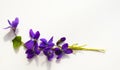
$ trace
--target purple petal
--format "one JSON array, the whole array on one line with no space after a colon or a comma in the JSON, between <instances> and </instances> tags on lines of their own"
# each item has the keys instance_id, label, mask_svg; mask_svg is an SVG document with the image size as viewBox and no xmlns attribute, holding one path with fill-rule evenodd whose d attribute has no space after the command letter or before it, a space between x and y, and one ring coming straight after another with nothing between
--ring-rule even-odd
<instances>
[{"instance_id":1,"label":"purple petal","mask_svg":"<svg viewBox=\"0 0 120 70\"><path fill-rule=\"evenodd\" d=\"M47 57L49 53L48 53L50 50L50 48L45 48L43 51L43 52Z\"/></svg>"},{"instance_id":2,"label":"purple petal","mask_svg":"<svg viewBox=\"0 0 120 70\"><path fill-rule=\"evenodd\" d=\"M45 48L43 51L43 53L47 56L49 56L55 52L50 48Z\"/></svg>"},{"instance_id":3,"label":"purple petal","mask_svg":"<svg viewBox=\"0 0 120 70\"><path fill-rule=\"evenodd\" d=\"M64 51L66 54L70 54L74 51L72 49L68 49Z\"/></svg>"},{"instance_id":4,"label":"purple petal","mask_svg":"<svg viewBox=\"0 0 120 70\"><path fill-rule=\"evenodd\" d=\"M19 22L19 18L17 16L15 19L15 22Z\"/></svg>"},{"instance_id":5,"label":"purple petal","mask_svg":"<svg viewBox=\"0 0 120 70\"><path fill-rule=\"evenodd\" d=\"M38 55L40 54L40 50L38 46L38 43L35 44L34 52Z\"/></svg>"},{"instance_id":6,"label":"purple petal","mask_svg":"<svg viewBox=\"0 0 120 70\"><path fill-rule=\"evenodd\" d=\"M34 38L35 35L32 29L30 29L29 33L31 38Z\"/></svg>"},{"instance_id":7,"label":"purple petal","mask_svg":"<svg viewBox=\"0 0 120 70\"><path fill-rule=\"evenodd\" d=\"M39 31L37 31L35 35L34 39L38 39L40 35Z\"/></svg>"},{"instance_id":8,"label":"purple petal","mask_svg":"<svg viewBox=\"0 0 120 70\"><path fill-rule=\"evenodd\" d=\"M56 43L57 47L58 46L66 40L66 39L67 38L63 37L59 39Z\"/></svg>"},{"instance_id":9,"label":"purple petal","mask_svg":"<svg viewBox=\"0 0 120 70\"><path fill-rule=\"evenodd\" d=\"M12 25L10 21L8 20L9 25L11 26Z\"/></svg>"},{"instance_id":10,"label":"purple petal","mask_svg":"<svg viewBox=\"0 0 120 70\"><path fill-rule=\"evenodd\" d=\"M27 58L30 59L34 57L34 55L35 55L33 50L30 49L26 50L25 54L26 53L27 54Z\"/></svg>"},{"instance_id":11,"label":"purple petal","mask_svg":"<svg viewBox=\"0 0 120 70\"><path fill-rule=\"evenodd\" d=\"M41 51L39 50L41 49L35 48L34 50L37 55L39 55Z\"/></svg>"},{"instance_id":12,"label":"purple petal","mask_svg":"<svg viewBox=\"0 0 120 70\"><path fill-rule=\"evenodd\" d=\"M48 47L51 48L54 46L54 43L48 43Z\"/></svg>"},{"instance_id":13,"label":"purple petal","mask_svg":"<svg viewBox=\"0 0 120 70\"><path fill-rule=\"evenodd\" d=\"M51 48L48 52L48 55L47 55L49 62L54 56L54 52Z\"/></svg>"},{"instance_id":14,"label":"purple petal","mask_svg":"<svg viewBox=\"0 0 120 70\"><path fill-rule=\"evenodd\" d=\"M11 28L11 26L7 26L9 27L3 28L6 29Z\"/></svg>"},{"instance_id":15,"label":"purple petal","mask_svg":"<svg viewBox=\"0 0 120 70\"><path fill-rule=\"evenodd\" d=\"M54 56L53 52L52 54L51 54L48 56L47 57L50 62Z\"/></svg>"},{"instance_id":16,"label":"purple petal","mask_svg":"<svg viewBox=\"0 0 120 70\"><path fill-rule=\"evenodd\" d=\"M25 43L25 47L28 49L32 49L34 45L34 41L30 40Z\"/></svg>"},{"instance_id":17,"label":"purple petal","mask_svg":"<svg viewBox=\"0 0 120 70\"><path fill-rule=\"evenodd\" d=\"M53 35L48 42L48 43L52 43L53 41Z\"/></svg>"},{"instance_id":18,"label":"purple petal","mask_svg":"<svg viewBox=\"0 0 120 70\"><path fill-rule=\"evenodd\" d=\"M67 39L64 37L63 37L59 40L63 42Z\"/></svg>"},{"instance_id":19,"label":"purple petal","mask_svg":"<svg viewBox=\"0 0 120 70\"><path fill-rule=\"evenodd\" d=\"M39 47L39 48L44 49L46 46L46 44L42 42Z\"/></svg>"},{"instance_id":20,"label":"purple petal","mask_svg":"<svg viewBox=\"0 0 120 70\"><path fill-rule=\"evenodd\" d=\"M14 29L15 28L18 26L19 20L18 18L15 18L14 22L13 20L11 25Z\"/></svg>"},{"instance_id":21,"label":"purple petal","mask_svg":"<svg viewBox=\"0 0 120 70\"><path fill-rule=\"evenodd\" d=\"M59 59L63 56L63 52L59 49L61 48L56 48L54 49L56 56L57 54L57 59Z\"/></svg>"},{"instance_id":22,"label":"purple petal","mask_svg":"<svg viewBox=\"0 0 120 70\"><path fill-rule=\"evenodd\" d=\"M58 59L62 58L63 54L61 54L57 56L57 60Z\"/></svg>"},{"instance_id":23,"label":"purple petal","mask_svg":"<svg viewBox=\"0 0 120 70\"><path fill-rule=\"evenodd\" d=\"M39 39L43 42L41 43L47 44L47 40L45 38L41 38L43 39Z\"/></svg>"},{"instance_id":24,"label":"purple petal","mask_svg":"<svg viewBox=\"0 0 120 70\"><path fill-rule=\"evenodd\" d=\"M54 50L56 55L61 55L62 53L63 52L59 49L61 48L55 48Z\"/></svg>"},{"instance_id":25,"label":"purple petal","mask_svg":"<svg viewBox=\"0 0 120 70\"><path fill-rule=\"evenodd\" d=\"M68 47L68 43L66 43L62 45L62 50L66 50Z\"/></svg>"},{"instance_id":26,"label":"purple petal","mask_svg":"<svg viewBox=\"0 0 120 70\"><path fill-rule=\"evenodd\" d=\"M34 54L27 54L27 58L30 59L34 57Z\"/></svg>"}]
</instances>

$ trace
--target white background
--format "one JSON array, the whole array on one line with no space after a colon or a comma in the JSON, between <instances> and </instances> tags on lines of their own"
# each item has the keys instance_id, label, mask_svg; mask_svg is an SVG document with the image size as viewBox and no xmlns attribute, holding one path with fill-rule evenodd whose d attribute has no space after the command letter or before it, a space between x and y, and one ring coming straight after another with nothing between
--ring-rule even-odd
<instances>
[{"instance_id":1,"label":"white background","mask_svg":"<svg viewBox=\"0 0 120 70\"><path fill-rule=\"evenodd\" d=\"M0 70L120 70L120 18L120 0L0 0ZM23 47L20 48L18 52L17 52L13 49L11 39L13 38L9 35L8 37L7 35L9 32L9 28L8 30L4 30L3 28L9 26L7 19L14 20L15 17L19 17L20 22L18 26L19 30L19 31L18 35L22 35L24 43L25 41L29 40L29 34L28 32L31 27L34 31L35 31L39 30L41 34L40 38L44 37L48 39L52 36L54 36L54 42L55 42L61 37L66 36L67 38L67 42L71 44L74 43L79 43L80 45L85 44L89 44L86 47L102 48L106 50L106 53L102 53L92 52L83 51L77 52L74 56L74 54L69 55L69 57L64 58L58 63L54 58L52 62L48 62L45 57L41 55L35 58L31 61L28 61L26 57L25 51Z\"/></svg>"}]
</instances>

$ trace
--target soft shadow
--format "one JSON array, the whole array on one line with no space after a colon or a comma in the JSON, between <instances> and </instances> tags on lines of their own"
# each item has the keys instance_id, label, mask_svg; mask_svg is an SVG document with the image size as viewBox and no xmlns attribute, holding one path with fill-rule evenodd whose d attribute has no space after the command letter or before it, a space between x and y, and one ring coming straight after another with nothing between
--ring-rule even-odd
<instances>
[{"instance_id":1,"label":"soft shadow","mask_svg":"<svg viewBox=\"0 0 120 70\"><path fill-rule=\"evenodd\" d=\"M4 41L12 41L15 37L18 32L18 29L16 29L15 33L11 28L10 30L4 37ZM14 52L17 53L18 53L19 49L19 48L16 49L13 47ZM12 45L13 45L13 44L12 43Z\"/></svg>"},{"instance_id":2,"label":"soft shadow","mask_svg":"<svg viewBox=\"0 0 120 70\"><path fill-rule=\"evenodd\" d=\"M13 48L15 53L18 53L19 52L19 48L17 49Z\"/></svg>"},{"instance_id":3,"label":"soft shadow","mask_svg":"<svg viewBox=\"0 0 120 70\"><path fill-rule=\"evenodd\" d=\"M47 61L49 60L45 61L47 62L47 70L51 70L51 61Z\"/></svg>"},{"instance_id":4,"label":"soft shadow","mask_svg":"<svg viewBox=\"0 0 120 70\"><path fill-rule=\"evenodd\" d=\"M4 41L9 41L10 39L10 41L14 39L14 37L18 34L19 30L17 28L15 32L11 29L10 30L4 37Z\"/></svg>"},{"instance_id":5,"label":"soft shadow","mask_svg":"<svg viewBox=\"0 0 120 70\"><path fill-rule=\"evenodd\" d=\"M52 61L49 61L46 59L47 70L51 70L51 65Z\"/></svg>"},{"instance_id":6,"label":"soft shadow","mask_svg":"<svg viewBox=\"0 0 120 70\"><path fill-rule=\"evenodd\" d=\"M62 61L60 60L67 59L69 58L69 55L63 55L61 59L56 59L56 63L60 63Z\"/></svg>"},{"instance_id":7,"label":"soft shadow","mask_svg":"<svg viewBox=\"0 0 120 70\"><path fill-rule=\"evenodd\" d=\"M39 66L39 58L37 56L34 58L37 66Z\"/></svg>"},{"instance_id":8,"label":"soft shadow","mask_svg":"<svg viewBox=\"0 0 120 70\"><path fill-rule=\"evenodd\" d=\"M35 59L36 66L39 66L39 58L36 56L35 55L32 59L28 59L28 61L29 63L27 64L31 64L33 60L34 61Z\"/></svg>"},{"instance_id":9,"label":"soft shadow","mask_svg":"<svg viewBox=\"0 0 120 70\"><path fill-rule=\"evenodd\" d=\"M51 70L52 59L51 61L46 60L48 59L46 58L41 64L41 66L45 65L47 69L45 70ZM40 61L39 60L39 56L35 56L31 59L28 59L28 65L32 63L34 60L36 62L36 66L39 66ZM45 55L42 53L39 55L41 56ZM44 57L45 57L46 56L44 56Z\"/></svg>"},{"instance_id":10,"label":"soft shadow","mask_svg":"<svg viewBox=\"0 0 120 70\"><path fill-rule=\"evenodd\" d=\"M9 41L10 39L10 42L13 38L14 40L15 35L12 29L10 29L10 30L4 37L4 41Z\"/></svg>"},{"instance_id":11,"label":"soft shadow","mask_svg":"<svg viewBox=\"0 0 120 70\"><path fill-rule=\"evenodd\" d=\"M27 59L28 63L28 65L31 64L34 58L30 59Z\"/></svg>"},{"instance_id":12,"label":"soft shadow","mask_svg":"<svg viewBox=\"0 0 120 70\"><path fill-rule=\"evenodd\" d=\"M28 59L28 61L29 63L27 64L31 64L34 60L36 64L36 66L39 66L39 62L40 64L39 60L40 62L39 57L42 57L44 55L42 54L38 55L40 56L36 55L31 59Z\"/></svg>"},{"instance_id":13,"label":"soft shadow","mask_svg":"<svg viewBox=\"0 0 120 70\"><path fill-rule=\"evenodd\" d=\"M44 64L47 66L47 70L51 70L51 67L52 61L48 61L47 58L46 59L41 65L45 65Z\"/></svg>"}]
</instances>

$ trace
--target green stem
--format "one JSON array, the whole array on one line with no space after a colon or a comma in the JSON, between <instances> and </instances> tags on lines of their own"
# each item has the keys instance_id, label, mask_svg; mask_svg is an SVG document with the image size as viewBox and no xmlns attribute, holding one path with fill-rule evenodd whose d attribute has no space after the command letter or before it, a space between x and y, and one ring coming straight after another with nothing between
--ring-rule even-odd
<instances>
[{"instance_id":1,"label":"green stem","mask_svg":"<svg viewBox=\"0 0 120 70\"><path fill-rule=\"evenodd\" d=\"M79 46L75 45L77 46L73 45L68 47L73 50L80 50L89 51L93 51L100 52L104 53L106 51L104 49L100 49L92 48L86 48L83 46Z\"/></svg>"}]
</instances>

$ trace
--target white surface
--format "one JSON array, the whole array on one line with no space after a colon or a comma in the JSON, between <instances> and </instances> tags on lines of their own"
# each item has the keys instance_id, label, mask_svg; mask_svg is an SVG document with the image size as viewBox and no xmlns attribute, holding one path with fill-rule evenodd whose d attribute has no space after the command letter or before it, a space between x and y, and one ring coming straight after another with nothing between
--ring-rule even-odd
<instances>
[{"instance_id":1,"label":"white surface","mask_svg":"<svg viewBox=\"0 0 120 70\"><path fill-rule=\"evenodd\" d=\"M120 70L120 54L119 56L120 50L120 43L119 45L120 39L120 0L0 0L0 52L0 70ZM28 35L29 36L28 32L31 27L34 31L39 30L41 33L41 37L45 37L48 39L52 36L54 36L54 41L55 41L61 37L66 36L67 38L67 42L71 44L74 43L84 44L88 44L87 48L88 47L102 48L106 50L106 53L100 53L83 51L79 52L75 55L70 55L69 58L62 59L60 63L55 63L57 62L54 58L52 62L47 62L44 56L40 56L32 61L28 63L25 53L24 55L25 51L22 46L17 54L16 52L15 52L12 46L10 39L5 39L5 35L10 31L8 30L1 29L7 26L8 26L7 19L13 20L15 17L19 17L20 21L20 23L18 27L19 29L19 35L23 36L23 40L24 42L28 40L29 39Z\"/></svg>"}]
</instances>

